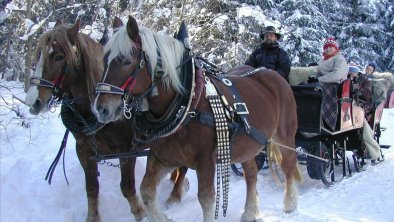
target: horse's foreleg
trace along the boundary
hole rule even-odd
[[[244,210],[244,212],[241,219],[242,222],[249,222],[256,221],[257,217],[259,216],[258,201],[256,189],[257,175],[257,166],[255,160],[255,158],[252,158],[252,159],[241,164],[244,170],[244,173],[247,190],[246,200]]]
[[[156,199],[157,187],[160,181],[171,169],[165,166],[151,153],[149,153],[147,161],[146,172],[142,181],[140,189],[141,189],[141,196],[144,203],[149,221],[158,221],[163,222],[170,221],[165,215],[164,213],[159,210]]]
[[[285,183],[284,204],[283,211],[287,213],[289,213],[293,211],[297,208],[297,204],[298,194],[297,189],[295,185],[295,175],[299,174],[298,178],[300,173],[298,168],[297,163],[295,152],[296,151],[292,151],[281,149],[282,157],[281,167],[283,172],[284,172],[285,178]]]
[[[205,161],[196,161],[197,165],[196,170],[198,181],[198,198],[202,208],[203,212],[204,222],[209,222],[214,221],[214,213],[215,191],[214,184],[215,168],[215,164],[212,160],[212,156],[208,156]]]
[[[86,190],[88,202],[88,213],[86,218],[86,222],[96,222],[100,221],[100,218],[98,210],[98,203],[99,183],[97,178],[98,174],[97,164],[94,160],[89,160],[89,149],[85,149],[89,146],[78,145],[77,143],[76,149],[78,157],[85,174],[85,180]]]
[[[189,182],[187,178],[186,179],[186,175],[188,168],[186,167],[179,167],[174,170],[171,174],[171,179],[174,183],[174,186],[172,191],[169,197],[166,202],[167,205],[169,205],[180,202],[184,191],[187,191],[189,187]]]
[[[145,215],[144,209],[136,193],[135,184],[135,174],[134,170],[135,168],[136,158],[130,158],[126,159],[122,159],[120,160],[121,166],[121,180],[120,187],[121,185],[121,190],[124,196],[128,201],[131,209],[132,214],[134,214],[135,220],[138,221],[142,220]]]

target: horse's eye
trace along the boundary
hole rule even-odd
[[[125,60],[124,62],[123,60],[123,65],[131,65],[132,62],[129,60]]]
[[[64,56],[62,55],[56,55],[54,59],[55,61],[59,61],[64,59]]]

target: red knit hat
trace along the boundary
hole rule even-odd
[[[336,50],[339,50],[339,46],[337,42],[336,42],[334,38],[330,37],[328,38],[327,38],[324,44],[323,49],[325,49],[331,46],[332,47],[336,48]]]

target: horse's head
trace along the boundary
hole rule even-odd
[[[69,63],[74,64],[80,60],[71,60],[67,61],[67,58],[72,57],[77,58],[76,54],[77,49],[73,46],[73,42],[79,30],[79,20],[71,27],[64,25],[61,21],[57,21],[54,29],[45,33],[40,37],[37,52],[38,61],[36,69],[31,80],[30,87],[25,100],[30,107],[30,112],[33,114],[39,114],[40,112],[44,112],[48,110],[48,105],[51,101],[51,99],[59,99],[62,95],[61,88],[63,88],[67,81],[68,76],[64,74],[71,68]]]
[[[102,61],[96,58],[97,62],[82,57],[93,57],[101,54],[102,48],[99,44],[85,35],[79,33],[80,24],[79,19],[74,25],[64,25],[61,21],[57,21],[55,26],[52,30],[45,33],[40,37],[37,49],[37,57],[38,61],[36,69],[30,82],[30,88],[26,97],[26,102],[30,107],[30,112],[36,115],[42,112],[48,111],[52,107],[59,101],[63,99],[64,92],[68,92],[72,87],[77,88],[81,86],[80,84],[86,84],[85,76],[80,73],[96,72],[96,76],[91,79],[99,79],[102,72]],[[90,85],[96,84],[97,80],[87,80],[91,81]]]
[[[158,83],[162,82],[168,86],[178,90],[180,86],[177,72],[177,68],[183,56],[184,48],[180,42],[170,37],[158,35],[147,28],[139,28],[137,22],[133,17],[129,16],[129,19],[125,27],[119,18],[114,21],[114,28],[115,32],[105,47],[104,52],[104,73],[102,82],[97,85],[96,91],[97,95],[92,109],[99,121],[106,123],[112,121],[120,119],[124,114],[127,118],[131,116],[131,109],[139,106],[143,98],[149,95]]]

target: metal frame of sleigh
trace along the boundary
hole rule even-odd
[[[296,137],[297,157],[300,163],[306,165],[308,174],[310,178],[322,181],[325,185],[330,186],[346,177],[352,176],[353,168],[358,172],[363,170],[368,157],[368,153],[363,142],[362,134],[364,118],[364,111],[362,107],[355,105],[353,101],[357,99],[357,93],[353,93],[351,81],[348,79],[342,83],[338,90],[338,106],[339,110],[337,124],[334,131],[328,130],[322,120],[321,110],[322,104],[322,95],[321,91],[314,91],[315,86],[305,85],[293,85],[292,88],[297,104],[298,126]],[[379,144],[379,138],[381,134],[380,122],[384,108],[394,108],[394,91],[391,91],[385,100],[374,106],[373,113],[373,129],[375,138]],[[256,162],[259,170],[268,168],[268,160],[264,152],[256,156]],[[232,169],[235,174],[242,176],[242,168],[237,164],[232,164]],[[353,166],[346,155],[346,151],[352,151]],[[388,148],[391,146],[381,145],[381,148]]]

